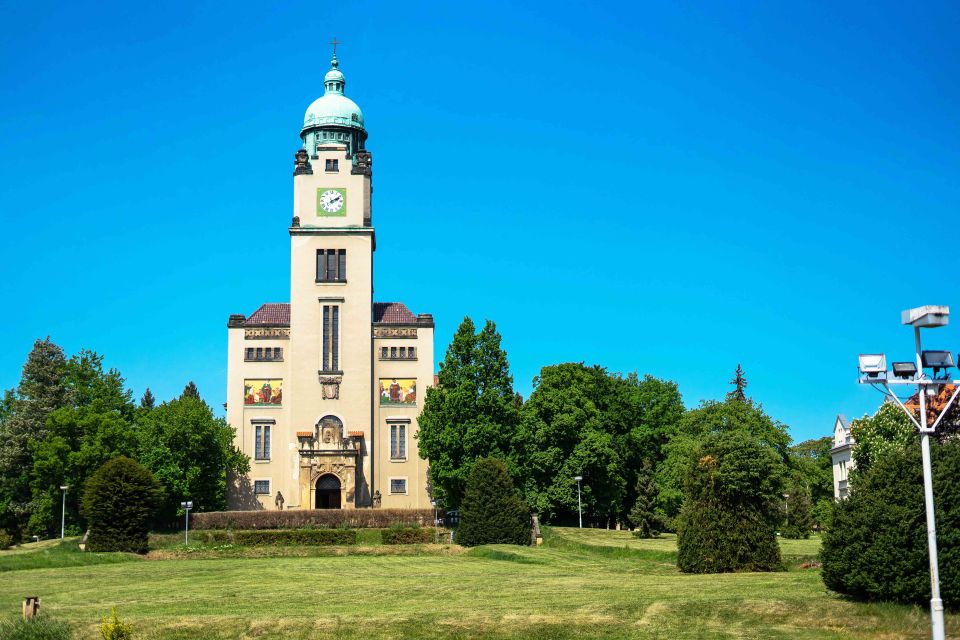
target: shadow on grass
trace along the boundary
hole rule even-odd
[[[6,555],[0,552],[0,573],[14,571],[23,570],[85,566],[99,564],[112,564],[142,560],[137,554],[125,553],[97,553],[80,551],[77,539],[68,539],[52,547],[48,547],[32,552]]]
[[[465,555],[469,557],[482,558],[492,560],[514,562],[526,564],[546,564],[540,559],[527,555],[503,549],[486,546],[479,546],[469,550]]]
[[[625,546],[620,547],[605,545],[595,545],[573,540],[559,533],[549,526],[541,526],[545,547],[574,553],[587,554],[613,559],[622,559],[645,560],[651,562],[676,564],[678,554],[674,551],[666,551],[630,548]]]

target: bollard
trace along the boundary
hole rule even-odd
[[[22,608],[23,610],[23,616],[25,620],[32,620],[39,613],[41,601],[39,597],[35,596],[29,596],[24,599]]]

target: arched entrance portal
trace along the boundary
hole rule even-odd
[[[340,481],[335,475],[329,474],[325,474],[318,479],[316,484],[315,499],[315,508],[320,509],[341,509],[341,486]]]

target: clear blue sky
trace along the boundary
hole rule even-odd
[[[462,317],[496,320],[523,395],[542,365],[580,360],[676,380],[688,406],[724,395],[738,361],[745,367],[751,394],[799,440],[829,433],[836,413],[856,416],[874,409],[881,396],[855,383],[857,352],[884,350],[897,359],[909,356],[912,335],[898,324],[900,309],[930,303],[953,305],[954,326],[931,334],[930,346],[960,348],[960,288],[955,274],[960,163],[960,6],[956,3],[808,3],[508,4],[488,0],[474,3],[210,3],[0,3],[0,201],[5,343],[0,353],[0,386],[14,386],[33,339],[48,335],[68,351],[92,347],[123,372],[138,397],[147,386],[166,400],[193,378],[212,405],[225,401],[227,315],[252,313],[262,301],[287,301],[293,157],[305,107],[321,93],[333,35],[339,39],[348,93],[365,112],[374,159],[377,300],[397,300],[436,317],[438,360]]]

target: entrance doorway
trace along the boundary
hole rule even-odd
[[[327,474],[320,477],[316,483],[315,496],[315,508],[320,509],[341,509],[341,485],[339,480],[335,475]]]

